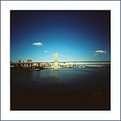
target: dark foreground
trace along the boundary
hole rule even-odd
[[[51,70],[31,71],[17,71],[13,69],[11,71],[11,104],[10,109],[13,110],[110,110],[110,73],[109,68],[99,68],[95,69],[87,68],[81,68],[79,69],[61,69],[58,71]]]

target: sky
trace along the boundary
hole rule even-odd
[[[29,59],[30,59],[37,62],[45,61],[49,62],[54,61],[54,53],[58,52],[58,59],[59,61],[72,60],[110,60],[110,11],[84,11],[80,10],[78,11],[74,10],[70,10],[66,11],[67,10],[58,11],[56,10],[46,11],[39,10],[41,11],[20,11],[12,10],[10,14],[10,56],[11,61],[19,61],[17,60],[25,61]]]

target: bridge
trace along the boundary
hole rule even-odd
[[[85,65],[89,64],[89,62],[91,66],[94,66],[94,64],[98,66],[100,65],[109,64],[110,64],[110,60],[72,60],[58,61],[58,56],[61,55],[56,52],[54,55],[54,62],[43,62],[45,61],[41,62],[33,62],[30,60],[29,60],[25,62],[17,62],[11,63],[11,67],[28,67],[32,68],[30,67],[34,68],[38,67],[47,68],[54,68],[55,72],[56,71],[61,67],[80,67],[75,65],[77,65],[80,64],[84,66]],[[66,64],[69,64],[69,66],[66,66]]]

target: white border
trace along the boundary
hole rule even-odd
[[[1,53],[1,94],[1,120],[119,120],[120,118],[120,1],[1,1]],[[9,65],[10,57],[9,53],[10,45],[10,27],[10,10],[23,10],[21,9],[28,10],[96,10],[100,9],[101,10],[111,10],[111,65],[111,96],[111,111],[10,111],[10,102],[9,104],[10,98],[10,82]]]

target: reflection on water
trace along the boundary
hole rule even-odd
[[[20,72],[12,72],[12,80],[14,85],[17,86],[21,86],[21,88],[24,87],[29,88],[33,87],[32,88],[42,87],[42,89],[45,85],[46,89],[50,86],[48,85],[55,86],[52,84],[56,84],[56,83],[60,84],[60,89],[64,90],[66,86],[66,89],[81,88],[88,88],[92,87],[97,88],[101,85],[104,84],[104,85],[109,82],[109,80],[110,74],[108,69],[60,69],[57,71],[52,70],[54,69],[47,69],[49,70],[34,71]],[[33,82],[37,83],[36,84],[36,87],[35,84],[33,86]]]
[[[54,71],[54,76],[57,80],[58,78],[58,71]]]
[[[56,108],[58,107],[65,108],[69,109],[73,107],[80,108],[80,110],[83,106],[84,108],[88,107],[95,106],[100,109],[109,109],[109,104],[110,94],[109,96],[110,90],[110,70],[107,68],[92,69],[90,68],[80,68],[72,69],[74,68],[66,69],[59,69],[58,71],[54,71],[53,69],[42,70],[38,71],[31,71],[19,72],[11,71],[11,86],[12,92],[11,90],[12,98],[12,107],[14,107],[15,104],[18,109],[22,106],[24,108],[30,108],[33,106],[34,109],[38,108],[41,109],[42,107],[45,108],[51,107],[51,106]],[[84,102],[89,101],[86,103]]]
[[[58,79],[59,81],[58,75],[58,71],[56,70],[54,70],[54,77],[55,77],[54,81],[57,85],[58,83]]]

